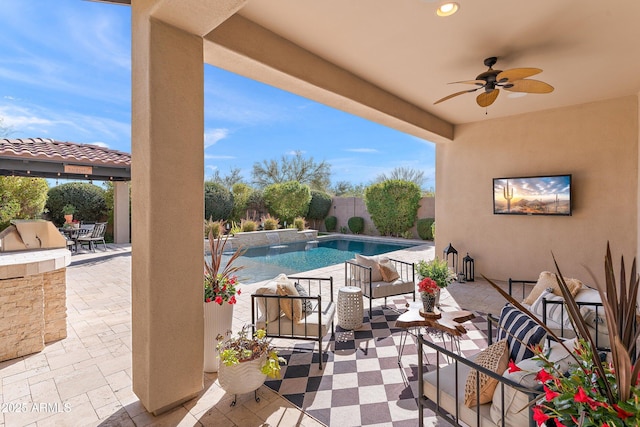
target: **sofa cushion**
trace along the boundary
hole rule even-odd
[[[530,397],[526,394],[511,387],[504,386],[504,405],[505,427],[519,427],[529,425],[529,416],[530,410],[525,408],[528,406]],[[543,366],[542,362],[533,358],[521,360],[517,365],[521,370],[513,372],[506,371],[503,375],[506,378],[517,383],[525,388],[542,391],[541,385],[535,378],[537,374]],[[570,366],[571,362],[575,362],[567,350],[559,344],[554,342],[550,345],[547,356],[550,361],[556,363],[559,370],[563,372],[567,372]],[[490,415],[494,423],[501,426],[502,416],[502,401],[503,399],[501,387],[496,387],[492,400]],[[576,340],[569,340],[564,343],[568,349],[572,350]]]
[[[292,320],[297,324],[302,318],[302,299],[296,298],[280,298],[280,308],[288,319]],[[281,280],[277,283],[277,291],[278,295],[286,297],[291,296],[299,296],[298,292],[293,282],[292,282],[287,279]]]
[[[313,311],[313,304],[312,300],[308,299],[303,299],[305,300],[301,300],[302,306],[302,312],[305,313],[309,312],[309,313]],[[296,282],[295,281],[294,285],[299,295],[305,297],[309,297],[309,294],[305,288],[300,283]]]
[[[472,369],[469,373],[466,380],[464,402],[467,407],[474,407],[478,405],[478,399],[480,404],[491,402],[495,389],[498,384],[498,380],[485,374],[479,374],[479,389],[478,386],[478,370]],[[509,353],[506,339],[497,342],[491,345],[480,353],[475,359],[475,363],[493,372],[501,374],[506,370],[509,360],[508,355]]]
[[[374,282],[382,281],[383,279],[378,266],[378,261],[385,261],[389,259],[385,257],[381,258],[377,256],[372,256],[372,257],[356,254],[356,263],[367,267],[371,267],[371,281]],[[368,277],[359,278],[368,284]]]
[[[276,319],[280,316],[281,312],[278,300],[277,298],[256,298],[258,306],[260,312],[261,320],[270,322]],[[277,290],[277,282],[287,278],[285,274],[280,274],[275,278],[256,289],[255,294],[260,295],[278,295]]]
[[[299,337],[326,336],[329,326],[332,323],[335,315],[336,307],[335,303],[331,301],[323,301],[320,308],[321,312],[321,316],[320,323],[318,323],[318,305],[315,306],[313,312],[304,314],[306,315],[297,323],[287,318],[284,314],[275,320],[266,324],[263,322],[256,322],[256,328],[261,329],[265,329],[269,335],[277,335],[285,338],[288,336],[292,338]]]
[[[529,347],[539,344],[546,334],[545,330],[521,311],[507,303],[502,309],[499,321],[497,336],[498,340],[506,339],[509,347],[509,358],[516,363],[524,359],[530,358],[535,355]]]
[[[415,285],[413,281],[408,281],[406,282],[401,279],[398,279],[392,283],[381,281],[372,283],[371,298],[379,298],[397,295],[414,292],[415,290]],[[369,298],[369,285],[363,287],[363,294]]]
[[[378,263],[378,267],[382,277],[382,280],[386,282],[393,282],[400,278],[400,276],[398,272],[391,261],[387,259]]]
[[[555,274],[547,271],[540,272],[537,282],[529,294],[522,303],[529,305],[533,304],[543,291],[548,288],[551,288],[553,293],[562,297],[562,293],[558,284]],[[571,294],[574,295],[578,292],[583,285],[582,282],[577,279],[565,278],[565,282],[567,285]]]

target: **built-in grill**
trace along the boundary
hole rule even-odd
[[[63,339],[67,336],[66,325],[66,266],[70,264],[71,254],[66,248],[66,240],[50,221],[16,221],[0,233],[0,361],[11,359],[40,351],[44,348],[45,344],[57,340]]]

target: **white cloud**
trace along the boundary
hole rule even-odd
[[[226,138],[230,134],[229,130],[225,128],[219,128],[206,131],[204,135],[204,147],[205,149],[215,144],[222,139]]]
[[[205,154],[204,158],[206,159],[225,160],[230,160],[238,158],[236,156],[224,155],[209,155]]]
[[[285,152],[284,155],[291,156],[296,156],[299,152],[300,154],[304,154],[307,152],[304,150],[292,150]]]
[[[375,153],[379,152],[379,150],[371,148],[352,148],[350,149],[345,149],[344,151],[350,152],[361,153]]]
[[[87,144],[99,146],[105,148],[109,148],[109,145],[107,143],[101,142],[97,141],[99,142],[91,142],[87,143]]]

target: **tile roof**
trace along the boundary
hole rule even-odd
[[[23,139],[0,139],[0,158],[49,161],[91,166],[105,166],[129,168],[131,164],[131,154],[109,149],[95,145],[56,141],[52,139],[42,138],[25,138]]]

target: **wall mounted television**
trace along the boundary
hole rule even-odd
[[[519,215],[549,215],[570,216],[572,212],[572,175],[561,175],[500,178],[493,178],[493,202],[494,214]]]

